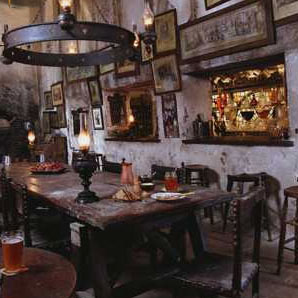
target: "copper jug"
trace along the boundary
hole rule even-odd
[[[128,184],[133,185],[134,181],[134,178],[132,168],[132,163],[126,163],[124,160],[122,163],[121,180],[121,184]]]

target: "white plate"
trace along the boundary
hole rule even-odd
[[[160,201],[165,201],[163,202],[170,201],[174,201],[186,198],[181,193],[165,192],[158,192],[160,193],[155,193],[151,195],[151,198]]]

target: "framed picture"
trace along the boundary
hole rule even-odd
[[[92,109],[92,113],[94,128],[96,130],[102,130],[104,129],[103,116],[102,109],[101,107],[97,107]]]
[[[115,70],[115,63],[109,63],[111,64],[100,65],[99,68],[100,75],[103,75],[107,73],[111,72]]]
[[[51,91],[46,91],[48,92],[44,92],[44,106],[46,110],[49,110],[53,109],[52,93]]]
[[[210,15],[182,25],[180,27],[181,63],[183,64],[233,53],[267,45],[275,42],[271,0],[246,0]]]
[[[147,44],[146,45],[142,39],[141,41],[141,49],[142,63],[145,63],[151,61],[153,58],[153,45]]]
[[[59,105],[61,106],[57,106],[57,126],[60,128],[65,128],[67,126],[66,123],[65,106],[63,105]]]
[[[64,99],[63,86],[63,82],[60,82],[53,84],[51,87],[52,98],[53,106],[57,106],[65,104],[64,103]]]
[[[168,138],[178,138],[180,137],[179,130],[178,118],[176,97],[175,93],[169,93],[171,94],[162,95],[162,113],[164,129],[165,137]]]
[[[97,75],[97,67],[95,66],[81,66],[77,67],[67,67],[66,70],[66,74],[67,82],[70,83],[83,80],[88,78],[93,77]]]
[[[281,25],[296,21],[297,21],[298,11],[298,0],[272,0],[273,4],[274,15],[274,19],[277,25]]]
[[[58,115],[57,112],[51,112],[50,115],[50,120],[51,128],[54,129],[58,129],[59,127],[58,119]]]
[[[176,9],[174,9],[155,16],[154,21],[155,31],[157,36],[155,49],[156,51],[156,55],[163,54],[168,54],[173,52],[177,50],[177,44],[178,46],[177,37],[177,30],[178,30]]]
[[[93,77],[95,78],[88,79],[87,83],[88,85],[89,94],[92,107],[93,106],[98,106],[103,104],[101,88],[100,89],[100,84],[97,77]]]
[[[180,72],[177,61],[177,58],[175,54],[171,55],[154,59],[152,64],[156,95],[162,94],[170,92],[179,91],[181,90],[181,81]]]
[[[117,63],[116,64],[115,73],[118,78],[125,77],[134,76],[139,74],[139,65],[138,63],[134,61],[129,61],[131,60],[127,59],[121,62]]]
[[[49,134],[51,133],[51,129],[50,114],[52,113],[47,112],[43,112],[43,130],[44,134]]]
[[[205,6],[206,10],[208,10],[224,3],[229,1],[231,0],[205,0]]]

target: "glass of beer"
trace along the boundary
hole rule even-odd
[[[22,259],[23,255],[23,239],[24,241],[23,233],[20,231],[9,231],[3,233],[1,238],[2,246],[3,259],[4,269],[7,273],[15,273],[21,270],[23,265]]]

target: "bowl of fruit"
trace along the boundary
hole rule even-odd
[[[60,162],[42,162],[44,163],[39,163],[34,166],[30,168],[31,173],[36,174],[59,174],[65,172],[66,168],[64,164]]]

